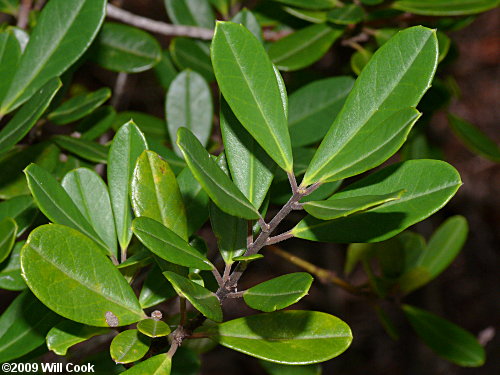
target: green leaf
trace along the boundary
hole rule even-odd
[[[153,338],[167,336],[171,331],[169,326],[165,322],[152,319],[146,319],[138,322],[137,327],[138,330],[145,335]]]
[[[335,195],[327,200],[321,201],[307,201],[303,206],[306,212],[316,218],[323,220],[330,220],[351,215],[357,212],[366,210],[394,200],[400,199],[402,195],[404,195],[405,190],[400,190],[395,192],[381,195],[375,195],[359,196],[337,199]]]
[[[105,102],[111,95],[111,90],[105,87],[93,92],[77,95],[71,98],[58,107],[48,115],[48,119],[52,122],[58,125],[64,125],[78,120],[88,115]]]
[[[333,8],[337,5],[337,0],[274,0],[274,1],[285,4],[299,7],[301,8],[317,10]]]
[[[47,334],[46,341],[48,349],[59,355],[64,356],[67,354],[67,350],[72,346],[98,335],[104,334],[109,332],[109,328],[95,327],[81,324],[68,320],[64,320],[52,328]]]
[[[289,130],[293,147],[303,146],[311,144],[321,140],[326,135],[331,124],[340,111],[344,103],[347,96],[352,88],[354,81],[351,77],[343,76],[339,76],[315,81],[301,88],[290,95],[289,100],[290,111],[289,114]]]
[[[0,132],[0,155],[2,155],[8,151],[30,131],[37,121],[45,111],[61,86],[61,82],[57,77],[47,82],[40,90],[39,89],[33,96],[14,116],[5,126]]]
[[[22,54],[21,47],[13,31],[7,31],[5,30],[0,32],[0,103],[5,94],[8,89],[17,67]],[[2,8],[2,4],[0,0],[0,11]],[[13,15],[17,16],[17,12]]]
[[[209,196],[220,209],[231,215],[248,219],[258,219],[260,215],[253,205],[250,203],[239,189],[221,169],[211,157],[198,140],[187,128],[180,128],[178,132],[177,142],[192,173]]]
[[[280,70],[287,71],[299,70],[308,66],[319,60],[325,54],[335,41],[338,38],[342,35],[344,29],[335,29],[322,22],[321,24],[312,25],[304,28],[281,39],[271,45],[268,51],[270,57],[272,61]]]
[[[185,211],[189,213],[187,216],[188,236],[197,231],[207,220],[209,216],[208,208],[209,200],[208,196],[191,172],[189,168],[185,167],[177,177],[177,180],[184,204],[185,208]]]
[[[213,265],[194,248],[189,245],[184,239],[180,237],[173,231],[157,221],[147,217],[139,217],[133,220],[132,228],[134,233],[146,247],[161,258],[173,263],[188,267],[192,267],[205,270],[209,270],[213,269]]]
[[[304,272],[297,272],[284,275],[259,284],[245,291],[243,297],[247,305],[255,309],[266,312],[270,312],[282,309],[291,305],[297,302],[308,293],[310,287],[313,281],[313,277],[309,274]]]
[[[231,0],[209,0],[213,7],[219,11],[224,17],[227,17],[231,3]]]
[[[234,261],[245,262],[252,262],[252,261],[264,258],[265,257],[261,254],[252,254],[254,255],[244,256],[237,256],[231,259]]]
[[[147,149],[147,144],[143,134],[133,122],[129,121],[120,128],[113,139],[108,156],[108,163],[107,176],[110,195],[118,238],[121,248],[126,249],[130,241],[132,234],[131,228],[132,214],[130,204],[130,183],[137,158]]]
[[[283,9],[284,11],[293,16],[302,20],[313,23],[322,23],[326,22],[326,18],[327,12],[320,10],[311,10],[295,8],[284,6]]]
[[[109,148],[108,147],[92,141],[75,137],[59,135],[54,137],[54,141],[57,145],[66,150],[84,159],[98,163],[107,163],[108,159]]]
[[[161,58],[161,49],[160,45],[156,39],[146,32],[135,27],[122,24],[106,22],[103,26],[96,40],[96,47],[92,56],[93,60],[98,64],[108,70],[119,72],[136,73],[146,71],[158,64]]]
[[[0,12],[10,14],[8,15],[16,16],[18,15],[18,11],[20,0],[0,0]]]
[[[260,360],[259,362],[261,366],[265,369],[268,374],[273,375],[322,375],[322,370],[321,365],[317,364],[300,366],[294,365],[286,365]]]
[[[360,49],[362,50],[357,50],[351,57],[350,63],[351,67],[351,68],[356,75],[360,75],[365,66],[367,65],[373,54],[369,50],[365,49]]]
[[[418,26],[400,32],[375,53],[358,78],[342,109],[320,146],[306,172],[302,185],[306,186],[316,182],[327,182],[359,174],[380,164],[391,156],[402,144],[412,126],[418,118],[419,114],[414,108],[430,85],[436,68],[438,52],[435,31]]]
[[[27,46],[22,56],[18,67],[0,107],[0,115],[13,110],[30,98],[33,94],[52,78],[59,76],[71,66],[85,51],[95,37],[104,19],[106,0],[77,0],[70,2],[63,0],[52,0],[43,9],[38,19]]]
[[[146,113],[134,111],[124,111],[119,113],[118,113],[113,123],[113,127],[116,131],[124,124],[129,121],[133,121],[140,130],[142,132],[143,132],[146,138],[166,140],[168,139],[167,129],[166,129],[164,120]]]
[[[129,363],[134,362],[142,358],[146,354],[149,349],[151,339],[135,329],[129,329],[118,334],[111,342],[110,351],[111,358],[117,363]]]
[[[168,299],[177,295],[175,291],[167,281],[163,275],[161,270],[158,265],[154,265],[148,273],[142,287],[139,298],[140,305],[144,309],[154,306]]]
[[[327,15],[327,19],[328,21],[336,24],[345,25],[355,24],[362,21],[364,17],[363,9],[359,6],[354,4],[347,4],[347,5],[333,9]]]
[[[112,106],[102,106],[96,110],[80,122],[75,129],[77,132],[81,133],[81,139],[91,140],[95,140],[108,131],[111,127],[116,116],[116,112]]]
[[[21,275],[20,256],[20,251],[25,241],[21,241],[16,243],[8,258],[2,263],[0,263],[0,288],[13,291],[21,291],[27,288],[27,287]]]
[[[396,9],[416,14],[435,16],[453,16],[475,14],[483,12],[496,7],[500,4],[500,1],[496,0],[402,0],[394,2],[392,6]]]
[[[171,368],[172,360],[170,356],[166,355],[166,353],[162,353],[152,357],[135,365],[121,374],[126,375],[143,375],[147,374],[156,375],[169,375]]]
[[[244,8],[234,16],[231,20],[231,22],[243,25],[263,44],[263,39],[262,30],[261,26],[256,18],[252,12],[245,8]]]
[[[41,226],[32,231],[21,253],[21,264],[23,275],[29,287],[44,304],[59,314],[71,320],[90,325],[102,327],[108,327],[107,318],[110,315],[116,318],[119,326],[126,325],[142,320],[145,316],[133,291],[116,267],[102,253],[95,243],[79,232],[71,228],[56,224]]]
[[[208,0],[192,0],[186,1],[168,0],[164,0],[167,12],[170,19],[174,24],[196,26],[207,28],[213,28],[214,24],[215,16],[211,8]]]
[[[500,147],[491,139],[472,124],[454,115],[450,114],[448,116],[449,124],[454,132],[464,143],[472,151],[480,155],[496,162],[500,162]]]
[[[292,231],[294,236],[315,241],[348,243],[359,242],[377,242],[390,238],[410,226],[428,217],[444,206],[456,192],[461,184],[460,176],[452,166],[444,162],[435,160],[413,160],[392,165],[368,176],[349,186],[343,191],[335,195],[335,199],[372,195],[385,194],[389,191],[407,190],[401,199],[392,201],[358,214],[330,221],[321,221],[308,216],[301,221]]]
[[[403,311],[410,322],[413,328],[423,341],[440,356],[458,365],[468,367],[477,367],[483,365],[485,361],[485,350],[478,342],[473,335],[454,324],[446,320],[424,310],[408,305],[403,305]]]
[[[290,310],[254,315],[228,321],[221,324],[208,332],[216,342],[224,346],[258,358],[277,363],[298,365],[322,362],[338,356],[348,348],[352,340],[352,334],[348,325],[336,317],[325,313],[312,311]]]
[[[173,80],[174,80],[178,73],[172,61],[172,59],[168,50],[164,50],[162,53],[160,62],[156,65],[155,65],[154,69],[162,87],[167,90]]]
[[[167,271],[163,273],[170,282],[179,295],[186,298],[191,304],[207,318],[217,322],[222,321],[223,315],[220,302],[216,295],[209,290],[188,279],[177,274],[176,273]]]
[[[173,39],[170,44],[169,49],[171,55],[177,67],[181,69],[191,69],[197,72],[206,80],[210,82],[215,79],[210,58],[210,47],[206,42],[198,41],[188,38],[179,37]]]
[[[451,39],[444,33],[438,30],[436,35],[437,35],[438,42],[439,48],[439,56],[438,63],[442,62],[447,55],[449,51],[451,43]]]
[[[45,336],[50,329],[61,320],[61,317],[50,310],[43,304],[29,291],[24,291],[10,304],[0,317],[0,362],[3,363],[20,357],[39,347],[45,343]]]
[[[0,202],[0,220],[10,217],[15,220],[17,227],[17,237],[23,234],[26,229],[29,228],[36,218],[38,213],[38,212],[32,198],[29,196],[19,196],[10,199],[6,201]]]
[[[4,261],[9,255],[14,245],[18,228],[18,227],[14,219],[8,217],[0,220],[0,263]]]
[[[79,168],[71,171],[64,176],[61,184],[71,198],[82,214],[92,226],[95,231],[106,244],[111,254],[117,257],[117,247],[116,234],[113,215],[108,191],[107,187],[99,175],[95,172],[86,168]]]
[[[134,171],[131,184],[131,203],[136,217],[143,216],[156,220],[174,232],[183,239],[188,240],[186,214],[182,198],[175,176],[168,163],[163,160],[155,153],[151,151],[144,151],[138,159]]]
[[[167,124],[170,138],[174,144],[177,139],[177,132],[180,127],[187,127],[196,136],[203,146],[207,145],[211,133],[213,113],[213,106],[210,88],[202,76],[195,72],[187,70],[180,73],[172,83],[167,93],[166,102]],[[181,154],[177,146],[173,146],[176,153]]]
[[[287,127],[286,114],[283,110],[280,90],[271,61],[259,40],[243,26],[228,22],[218,22],[212,44],[212,61],[216,78],[223,95],[235,115],[245,128],[282,169],[288,172],[293,172],[293,163],[291,145]]]

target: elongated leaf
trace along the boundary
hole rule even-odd
[[[62,148],[84,159],[98,163],[107,163],[108,157],[109,148],[105,146],[95,142],[84,139],[67,136],[58,135],[54,139],[55,143]]]
[[[252,12],[245,8],[244,8],[233,17],[230,21],[238,24],[242,24],[244,26],[262,43],[263,41],[262,29],[258,21]]]
[[[284,275],[259,284],[245,291],[243,297],[247,305],[255,309],[266,312],[270,312],[282,309],[295,303],[307,294],[314,278],[310,274],[303,272],[297,272]]]
[[[500,4],[500,1],[496,0],[398,0],[392,6],[397,9],[416,14],[436,16],[454,16],[480,13],[496,7]]]
[[[301,183],[305,186],[318,181],[324,182],[332,181],[361,173],[380,164],[392,155],[403,143],[411,127],[420,115],[415,109],[409,108],[416,106],[423,95],[429,87],[436,68],[438,53],[435,31],[418,26],[400,32],[375,53],[358,78],[341,111],[317,151]]]
[[[131,121],[121,127],[116,134],[111,145],[108,157],[108,164],[107,175],[108,183],[118,239],[122,249],[126,249],[132,236],[131,228],[132,214],[130,204],[130,183],[137,158],[147,149],[147,144],[143,134],[134,123]]]
[[[336,8],[330,11],[327,15],[327,21],[342,25],[348,25],[357,23],[363,20],[364,16],[363,10],[360,6],[353,4],[349,4],[344,6]]]
[[[325,54],[335,41],[338,38],[342,35],[343,29],[330,27],[325,23],[311,25],[285,37],[274,43],[270,47],[268,51],[270,59],[280,70],[287,71],[292,71],[304,68],[312,64],[321,58]]]
[[[38,212],[32,198],[29,196],[18,196],[6,201],[0,202],[0,220],[10,217],[15,220],[17,227],[17,235],[18,237],[33,223],[36,218]]]
[[[71,320],[90,325],[102,327],[108,327],[107,319],[110,315],[117,319],[117,325],[121,326],[130,324],[146,318],[132,289],[114,265],[102,253],[95,243],[74,229],[56,224],[41,226],[32,231],[21,253],[21,265],[24,277],[29,287],[44,304],[59,314]]]
[[[58,125],[64,125],[78,120],[89,114],[106,101],[111,95],[111,90],[108,88],[102,88],[98,90],[90,93],[86,93],[75,96],[65,102],[48,115],[49,120]]]
[[[228,22],[218,22],[212,44],[212,61],[216,78],[223,95],[235,115],[245,128],[282,169],[289,172],[293,171],[293,163],[291,145],[287,127],[286,115],[283,110],[279,86],[275,76],[273,66],[261,43],[243,26]]]
[[[86,168],[78,168],[66,174],[62,181],[62,186],[71,198],[82,214],[92,226],[97,234],[106,244],[110,253],[117,257],[117,247],[116,234],[113,215],[108,191],[107,187],[98,174],[91,170]]]
[[[20,251],[25,241],[21,241],[16,243],[8,258],[2,263],[0,263],[0,288],[8,290],[16,291],[20,291],[26,289],[27,287],[21,275],[20,256]]]
[[[187,228],[188,235],[190,235],[197,231],[206,221],[209,216],[208,208],[209,200],[208,196],[191,172],[189,168],[185,167],[177,176],[177,180],[184,204],[185,208],[185,211],[189,213],[187,216]]]
[[[87,340],[95,336],[109,332],[109,328],[88,326],[89,325],[84,325],[68,320],[64,320],[52,328],[47,334],[46,341],[48,349],[59,355],[65,356],[69,348],[74,345]]]
[[[390,238],[410,226],[426,218],[444,206],[456,192],[461,184],[460,176],[454,168],[445,162],[433,160],[412,160],[387,167],[349,186],[342,193],[335,194],[336,199],[372,195],[385,194],[390,191],[406,190],[403,197],[355,215],[330,221],[323,221],[307,216],[292,230],[294,236],[315,241],[348,243],[359,242],[377,242]]]
[[[174,80],[178,73],[172,61],[172,59],[168,50],[164,50],[162,53],[160,62],[154,67],[157,76],[161,84],[164,89],[168,90],[171,83]]]
[[[352,334],[348,325],[336,317],[322,312],[294,310],[296,311],[283,311],[254,315],[225,322],[213,328],[209,333],[214,340],[224,346],[264,360],[285,364],[308,364],[322,362],[338,356],[348,348],[352,340]]]
[[[259,213],[210,156],[195,136],[187,128],[180,128],[178,132],[177,144],[181,150],[188,165],[194,176],[202,186],[206,192],[218,207],[225,212],[235,216],[250,219],[259,219]]]
[[[69,2],[65,0],[52,0],[43,9],[31,36],[25,51],[22,56],[18,67],[0,107],[0,114],[9,112],[16,108],[27,100],[40,88],[51,79],[60,75],[66,70],[83,54],[97,34],[105,15],[106,0],[77,0]]]
[[[171,140],[174,142],[177,138],[177,132],[180,127],[185,127],[191,130],[202,144],[206,146],[211,133],[213,112],[213,107],[210,89],[208,85],[203,78],[198,73],[188,70],[180,73],[172,83],[167,94],[166,101],[167,125]],[[179,155],[182,155],[176,145],[174,148]]]
[[[75,130],[81,134],[81,139],[91,140],[95,140],[98,138],[110,129],[116,116],[116,112],[112,106],[102,106],[96,110],[80,122],[77,126]]]
[[[54,78],[46,83],[43,87],[36,92],[33,96],[15,115],[0,132],[0,156],[8,151],[30,131],[47,108],[55,95],[61,86],[61,82],[58,78]]]
[[[209,290],[188,279],[173,272],[168,272],[168,271],[163,273],[170,282],[179,295],[184,297],[199,311],[207,318],[217,322],[222,321],[223,317],[219,300],[216,295]]]
[[[103,26],[96,40],[96,48],[92,57],[94,61],[106,69],[118,72],[136,73],[148,70],[158,64],[161,58],[161,48],[157,40],[148,33],[137,28],[122,24],[106,22]]]
[[[134,233],[145,246],[161,258],[173,263],[189,267],[207,270],[211,270],[213,266],[210,262],[195,249],[190,246],[187,242],[171,230],[157,221],[147,217],[140,217],[134,219],[132,228]]]
[[[170,44],[169,49],[172,58],[179,69],[191,69],[198,73],[206,80],[210,82],[215,79],[210,57],[210,47],[206,42],[198,41],[188,38],[174,38]]]
[[[143,334],[153,338],[158,337],[162,337],[168,335],[171,331],[169,326],[165,322],[152,319],[147,319],[140,321],[137,325],[137,329]]]
[[[321,140],[326,134],[332,122],[338,114],[344,103],[347,96],[352,88],[354,81],[351,77],[341,76],[315,81],[301,88],[290,95],[289,100],[290,111],[289,116],[289,128],[292,145],[295,147],[307,145]]]
[[[135,329],[129,329],[118,334],[111,343],[110,350],[110,354],[113,360],[117,363],[130,363],[139,360],[146,354],[149,349],[151,339]]]
[[[166,353],[162,353],[152,357],[135,365],[121,374],[128,375],[143,375],[147,374],[156,375],[170,375],[171,371],[172,360],[170,356],[166,355]]]
[[[299,8],[296,8],[285,6],[282,9],[287,13],[295,17],[308,22],[315,23],[322,23],[326,22],[327,11],[321,10],[311,10]]]
[[[161,270],[158,265],[153,265],[145,280],[140,293],[139,300],[142,308],[145,309],[156,305],[168,299],[177,295],[175,291],[163,275]]]
[[[424,310],[408,305],[404,305],[403,310],[415,331],[424,342],[439,355],[448,360],[461,366],[472,367],[477,367],[483,365],[485,361],[485,351],[472,334],[464,330],[458,326],[446,320]]]
[[[211,8],[208,0],[189,0],[185,1],[169,0],[164,0],[165,6],[169,17],[174,24],[197,26],[207,28],[213,28],[214,24],[215,16]]]
[[[274,0],[274,1],[302,8],[309,9],[327,9],[332,8],[337,5],[337,0]]]
[[[37,348],[45,343],[45,336],[50,329],[59,322],[62,318],[50,310],[43,304],[29,291],[24,291],[13,301],[0,317],[0,362],[3,363],[22,356]]]
[[[8,217],[0,220],[0,263],[4,261],[8,257],[10,253],[13,248],[17,233],[18,227],[14,219]]]
[[[179,236],[187,240],[187,226],[186,215],[182,198],[175,176],[168,163],[164,161],[155,153],[151,151],[144,151],[138,159],[134,171],[131,184],[131,199],[134,212],[137,217],[142,216],[151,218],[161,223]]]
[[[22,54],[21,47],[13,31],[2,31],[0,34],[0,104],[9,87],[18,65]],[[17,12],[13,15],[17,16]],[[0,1],[0,8],[2,5]]]

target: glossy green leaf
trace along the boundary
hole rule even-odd
[[[153,338],[158,337],[162,337],[168,335],[171,331],[169,326],[165,322],[152,319],[147,319],[140,321],[137,325],[137,329],[143,334]]]
[[[303,206],[306,212],[316,218],[323,220],[330,220],[351,215],[357,212],[366,210],[394,200],[400,199],[403,194],[404,196],[404,190],[400,190],[392,193],[377,195],[358,196],[338,199],[334,196],[325,201],[307,201]]]
[[[168,50],[164,50],[161,55],[161,59],[159,63],[154,67],[156,74],[160,83],[164,89],[168,90],[171,83],[174,80],[178,73],[172,61],[172,59]]]
[[[54,141],[57,145],[66,150],[84,159],[97,163],[107,163],[108,159],[108,155],[109,149],[108,147],[95,142],[80,138],[76,138],[69,136],[57,135],[59,136],[54,137]]]
[[[48,82],[40,89],[33,96],[14,116],[2,129],[0,132],[0,156],[8,151],[30,131],[47,108],[55,95],[61,86],[61,82],[57,77]]]
[[[344,103],[347,96],[352,88],[354,81],[351,77],[343,76],[339,76],[315,81],[301,88],[290,95],[289,100],[290,111],[289,114],[289,128],[292,145],[295,147],[308,145],[316,142],[322,139],[328,131],[333,121],[338,114]]]
[[[0,263],[4,261],[8,257],[10,253],[13,248],[17,233],[18,227],[14,219],[8,217],[0,220]]]
[[[251,11],[245,8],[244,8],[234,16],[230,21],[234,23],[241,24],[247,28],[262,44],[263,41],[262,28],[258,21]]]
[[[182,198],[175,176],[168,163],[163,160],[155,153],[151,151],[144,151],[138,159],[134,171],[131,184],[131,201],[134,212],[137,217],[144,216],[155,220],[161,223],[179,236],[187,240],[187,226],[186,215]]]
[[[500,162],[500,148],[494,141],[472,124],[454,115],[450,114],[448,117],[449,123],[452,129],[455,133],[464,143],[472,151],[493,161]]]
[[[216,78],[223,95],[235,115],[245,128],[282,169],[291,172],[293,168],[291,145],[287,127],[286,114],[283,110],[280,90],[271,61],[259,40],[243,26],[228,22],[218,22],[212,44],[212,61]]]
[[[88,326],[89,325],[84,325],[68,320],[64,320],[52,328],[47,334],[46,341],[48,349],[59,355],[63,356],[67,354],[67,350],[72,346],[98,335],[104,334],[109,332],[109,328]]]
[[[167,124],[170,138],[174,144],[177,139],[177,132],[179,128],[184,127],[188,128],[196,136],[203,146],[207,145],[211,133],[213,113],[213,106],[210,88],[202,76],[193,71],[187,70],[180,73],[172,83],[167,93],[166,102]],[[174,146],[176,153],[181,154],[177,146]]]
[[[0,317],[0,362],[3,363],[20,357],[39,347],[45,343],[45,336],[49,330],[61,320],[61,317],[50,310],[43,304],[29,291],[24,291],[10,304]]]
[[[216,295],[209,290],[188,279],[173,272],[168,272],[168,271],[163,273],[170,282],[179,295],[186,298],[191,304],[207,318],[217,322],[222,321],[223,315],[220,302]]]
[[[196,26],[207,28],[213,28],[214,24],[215,16],[210,6],[209,0],[189,0],[185,1],[169,0],[164,0],[167,12],[170,19],[174,24]]]
[[[285,365],[277,363],[260,360],[259,362],[269,375],[322,375],[322,370],[321,365],[317,364],[297,366],[298,365]]]
[[[274,0],[274,1],[285,4],[299,7],[307,9],[327,9],[335,7],[337,4],[337,0]]]
[[[178,132],[177,144],[181,150],[188,165],[194,176],[202,186],[206,192],[218,207],[225,212],[234,216],[250,219],[258,219],[260,215],[253,205],[249,202],[243,194],[238,188],[222,170],[210,156],[195,136],[186,128],[180,128]]]
[[[134,27],[122,24],[106,22],[103,26],[96,40],[96,46],[92,57],[95,62],[106,69],[118,72],[136,73],[148,70],[158,64],[161,58],[161,47],[157,40],[152,36],[146,32]]]
[[[146,354],[149,349],[151,339],[135,329],[129,329],[118,334],[111,342],[110,351],[111,358],[117,363],[129,363],[134,362],[142,358]]]
[[[411,127],[418,118],[419,112],[412,108],[417,105],[422,96],[429,87],[436,68],[438,52],[435,31],[418,26],[400,32],[375,53],[358,78],[341,111],[317,151],[306,173],[302,184],[306,186],[319,181],[323,182],[332,181],[361,173],[380,164],[397,151],[404,141]]]
[[[385,194],[390,191],[407,190],[401,199],[392,201],[358,214],[330,221],[322,221],[308,216],[292,229],[292,233],[297,237],[316,241],[349,243],[358,242],[377,242],[390,238],[410,226],[428,217],[444,206],[453,196],[461,185],[460,177],[457,171],[450,165],[444,162],[435,160],[413,160],[389,166],[358,181],[334,196],[340,198]]]
[[[170,356],[166,355],[166,353],[162,353],[147,359],[147,360],[140,362],[122,373],[124,375],[170,375],[171,369],[172,360]]]
[[[3,220],[5,218],[10,217],[14,219],[17,225],[17,237],[23,234],[26,229],[33,223],[37,216],[38,210],[37,210],[32,198],[29,196],[19,196],[10,199],[6,201],[0,202],[0,220]]]
[[[190,246],[187,242],[173,231],[157,221],[147,217],[139,217],[133,220],[132,228],[134,233],[146,247],[161,258],[173,263],[188,267],[192,267],[205,270],[210,270],[214,267],[209,261],[194,248]]]
[[[206,80],[210,82],[215,79],[210,58],[210,47],[206,42],[198,41],[188,38],[174,38],[170,44],[169,49],[172,58],[179,69],[191,69],[200,74]]]
[[[477,367],[483,365],[485,361],[485,351],[473,335],[456,325],[446,320],[424,310],[408,305],[403,305],[403,310],[415,331],[424,342],[439,355],[448,360],[461,366],[470,367]]]
[[[261,254],[252,254],[254,255],[244,256],[237,256],[232,259],[233,261],[246,262],[252,262],[252,261],[264,258],[265,257]]]
[[[58,224],[42,225],[32,231],[21,253],[21,264],[23,275],[29,287],[44,304],[59,314],[71,320],[90,325],[102,327],[108,327],[107,318],[108,314],[115,317],[119,326],[127,325],[142,320],[145,316],[133,291],[119,271],[101,251],[94,242],[76,230]]]
[[[16,243],[8,258],[2,263],[0,263],[0,288],[3,289],[15,291],[20,291],[26,289],[27,287],[21,275],[20,256],[20,251],[25,241],[21,241]]]
[[[190,235],[197,231],[207,220],[209,216],[208,208],[209,202],[209,197],[195,178],[189,168],[185,167],[177,176],[177,180],[184,204],[186,212],[188,212],[187,221],[188,235]]]
[[[102,88],[93,92],[80,94],[71,98],[58,107],[48,115],[48,119],[52,122],[58,125],[64,125],[78,120],[88,115],[105,102],[111,95],[111,90],[108,88]]]
[[[9,87],[18,65],[22,53],[20,44],[12,31],[5,30],[0,32],[0,104]],[[2,4],[0,1],[0,9],[2,8]],[[13,15],[17,16],[17,12]]]
[[[117,247],[116,234],[113,215],[108,191],[107,187],[99,175],[95,172],[86,168],[79,168],[71,171],[64,176],[61,184],[71,198],[82,214],[92,226],[95,231],[106,244],[110,253],[117,257]]]
[[[186,164],[184,160],[180,157],[170,148],[165,145],[165,142],[163,142],[150,136],[146,136],[148,147],[150,150],[155,152],[168,163],[174,174],[178,175],[182,170],[186,168]]]
[[[43,9],[34,28],[25,51],[22,56],[17,69],[0,107],[0,113],[7,113],[16,108],[27,100],[49,80],[60,75],[66,70],[83,54],[97,34],[105,15],[106,0],[77,0],[70,2],[63,0],[52,0]],[[59,22],[53,22],[56,18]]]
[[[255,309],[266,312],[270,312],[282,309],[295,303],[305,296],[308,292],[314,278],[310,274],[303,272],[297,272],[284,275],[259,284],[245,291],[243,297],[247,305]]]
[[[214,340],[224,346],[258,358],[277,363],[298,365],[322,362],[338,356],[348,348],[352,340],[352,334],[348,325],[336,317],[325,313],[312,311],[290,310],[254,315],[227,321],[219,325],[209,332]]]
[[[289,7],[286,6],[282,8],[284,11],[293,16],[305,21],[315,23],[322,23],[326,22],[327,11],[319,10],[310,10],[306,9]]]
[[[325,54],[338,37],[342,36],[343,30],[333,28],[324,23],[312,25],[302,29],[279,40],[271,45],[268,51],[270,57],[272,61],[280,70],[289,71],[299,70],[308,66],[319,60]]]
[[[341,7],[336,8],[330,11],[327,15],[327,19],[328,21],[336,24],[345,25],[355,24],[363,20],[364,16],[363,10],[360,6],[353,4],[348,4]]]
[[[397,9],[416,14],[435,16],[454,16],[480,13],[496,7],[500,4],[500,1],[496,0],[398,0],[392,6]]]
[[[153,265],[152,269],[148,273],[141,290],[139,298],[139,302],[144,309],[155,306],[164,301],[177,295],[175,291],[163,275],[161,270],[158,265]]]
[[[147,149],[147,144],[143,134],[133,122],[129,121],[120,128],[113,139],[108,156],[108,160],[107,177],[111,201],[119,243],[122,249],[125,249],[129,244],[132,234],[131,228],[132,214],[130,203],[130,183],[137,158]]]

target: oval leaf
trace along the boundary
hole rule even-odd
[[[393,3],[393,7],[397,9],[416,14],[435,16],[454,16],[480,13],[496,7],[500,4],[500,1],[496,0],[400,0]]]
[[[66,355],[68,349],[72,346],[98,335],[104,334],[109,332],[109,328],[88,326],[89,325],[84,325],[68,320],[64,320],[51,329],[46,336],[46,341],[48,349],[59,355],[63,356]]]
[[[210,46],[205,42],[181,37],[183,38],[174,38],[171,42],[169,48],[170,53],[176,65],[180,69],[191,69],[198,73],[206,80],[210,82],[215,79],[210,57]]]
[[[162,353],[152,357],[135,365],[131,368],[127,370],[122,373],[124,375],[143,375],[147,374],[162,375],[170,375],[171,366],[172,362],[171,358],[166,353]]]
[[[3,30],[0,34],[0,104],[8,89],[14,75],[20,60],[22,52],[21,50],[21,46],[12,30]],[[0,0],[0,7],[4,6]],[[17,11],[12,15],[17,16]],[[0,8],[2,12],[5,11],[1,8]]]
[[[165,322],[152,319],[146,319],[138,322],[137,327],[138,330],[145,335],[153,338],[167,336],[171,331],[169,326]]]
[[[337,0],[274,0],[281,3],[282,3],[307,9],[317,10],[333,8],[338,4]]]
[[[16,291],[20,291],[26,289],[27,287],[25,282],[21,275],[20,256],[20,251],[25,241],[21,241],[16,243],[8,258],[4,262],[0,264],[0,288],[8,290]]]
[[[236,14],[231,20],[231,22],[244,25],[262,44],[263,40],[262,29],[258,21],[253,13],[244,7],[243,9]]]
[[[7,217],[0,221],[0,263],[4,261],[9,255],[14,245],[16,237],[18,227],[13,218]]]
[[[151,339],[135,329],[129,329],[115,336],[110,345],[110,354],[112,359],[117,363],[130,363],[139,360],[146,354],[149,349]]]
[[[185,208],[185,211],[190,213],[187,217],[188,236],[195,233],[207,220],[209,216],[208,207],[210,199],[205,191],[195,178],[188,167],[186,167],[181,171],[177,177],[177,180],[184,204]]]
[[[214,24],[215,16],[211,8],[208,0],[192,0],[186,1],[168,0],[164,0],[166,9],[169,17],[174,24],[196,26],[207,28],[213,28]]]

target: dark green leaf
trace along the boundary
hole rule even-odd
[[[189,168],[185,167],[177,177],[177,180],[184,204],[186,212],[188,212],[187,218],[188,234],[189,236],[195,232],[205,223],[209,216],[208,208],[209,200],[208,196],[191,172]]]
[[[261,43],[263,42],[262,29],[258,21],[255,17],[252,12],[245,8],[244,8],[234,16],[230,21],[234,23],[241,24],[247,28]]]
[[[169,17],[174,24],[196,26],[207,28],[213,28],[214,24],[215,16],[211,8],[208,0],[192,0],[186,1],[168,0],[164,0],[166,9]]]
[[[322,375],[322,370],[321,365],[317,364],[300,366],[294,365],[286,365],[260,360],[259,362],[269,375]]]
[[[146,137],[153,139],[159,139],[164,140],[168,139],[167,131],[164,120],[146,113],[134,111],[124,111],[119,113],[118,113],[113,123],[113,127],[116,131],[124,124],[129,121],[133,121],[139,129],[143,132]]]
[[[351,57],[350,63],[351,67],[351,68],[356,75],[360,75],[362,71],[371,58],[373,54],[368,50],[364,49],[363,49],[356,51]]]
[[[315,23],[322,23],[326,22],[327,11],[319,10],[313,10],[294,8],[285,6],[283,9],[284,11],[293,16],[305,21]]]
[[[159,63],[155,65],[154,69],[162,87],[167,90],[173,80],[174,80],[178,73],[172,61],[170,54],[168,50],[164,50],[161,55],[161,59]]]
[[[204,79],[210,82],[215,79],[210,58],[210,47],[206,42],[193,40],[188,38],[174,38],[170,44],[169,49],[172,58],[179,69],[192,69],[204,77]]]
[[[130,329],[120,333],[112,340],[110,348],[110,354],[113,360],[117,363],[129,363],[134,362],[142,358],[146,354],[149,349],[151,339],[135,329]]]
[[[92,141],[84,139],[67,136],[59,135],[54,137],[54,140],[57,145],[66,150],[86,160],[92,161],[96,163],[107,163],[108,159],[109,148],[108,147]]]
[[[17,16],[18,15],[18,11],[20,0],[0,0],[0,12],[6,13],[13,16]]]
[[[327,21],[342,25],[346,25],[355,24],[363,20],[364,16],[363,10],[360,6],[353,4],[348,4],[341,7],[336,8],[330,11],[327,15]]]
[[[147,374],[160,375],[169,375],[170,373],[172,360],[170,356],[166,355],[166,353],[162,353],[152,357],[135,365],[121,374],[126,375],[143,375]]]
[[[22,54],[21,47],[13,31],[4,30],[0,32],[0,104],[9,87],[18,65]],[[2,9],[2,5],[5,6],[0,0],[0,10]],[[17,16],[17,12],[13,15]]]
[[[296,6],[301,8],[310,9],[327,9],[335,7],[337,4],[337,0],[273,0],[275,1],[289,5]]]
[[[145,309],[154,306],[176,295],[175,291],[167,281],[163,275],[161,269],[157,265],[153,265],[146,278],[142,287],[139,298],[139,301],[144,310]]]
[[[398,0],[392,6],[397,9],[416,14],[435,16],[454,16],[480,13],[496,7],[500,4],[500,1],[496,0]]]
[[[68,320],[64,320],[52,328],[47,334],[46,341],[48,349],[51,350],[58,355],[64,356],[69,348],[74,345],[87,340],[95,336],[107,333],[110,330],[107,328],[84,325]]]
[[[0,220],[0,263],[4,261],[9,255],[14,245],[18,228],[18,227],[14,219],[8,217]]]
[[[20,252],[21,248],[24,244],[24,240],[15,244],[14,248],[11,252],[10,256],[4,262],[0,264],[0,288],[8,290],[16,291],[20,291],[27,288],[27,287],[21,275],[20,256]]]
[[[111,127],[116,116],[116,112],[112,106],[104,106],[97,109],[91,114],[84,119],[77,125],[76,130],[77,132],[81,133],[81,139],[92,140],[96,139],[108,131]]]
[[[439,48],[439,57],[438,62],[440,62],[444,60],[444,59],[447,55],[450,48],[451,43],[451,39],[444,33],[438,30],[437,35],[438,42]]]
[[[137,325],[137,329],[143,334],[153,338],[158,337],[162,337],[168,335],[171,331],[169,326],[165,322],[152,319],[147,319],[140,321]]]
[[[233,261],[246,262],[252,262],[252,261],[264,258],[265,257],[261,254],[252,254],[254,255],[244,256],[239,256],[235,257],[232,259]]]
[[[32,198],[29,196],[19,196],[0,203],[0,220],[3,220],[5,218],[10,217],[14,219],[18,227],[17,232],[18,237],[23,234],[26,229],[29,228],[36,218],[38,212]]]

